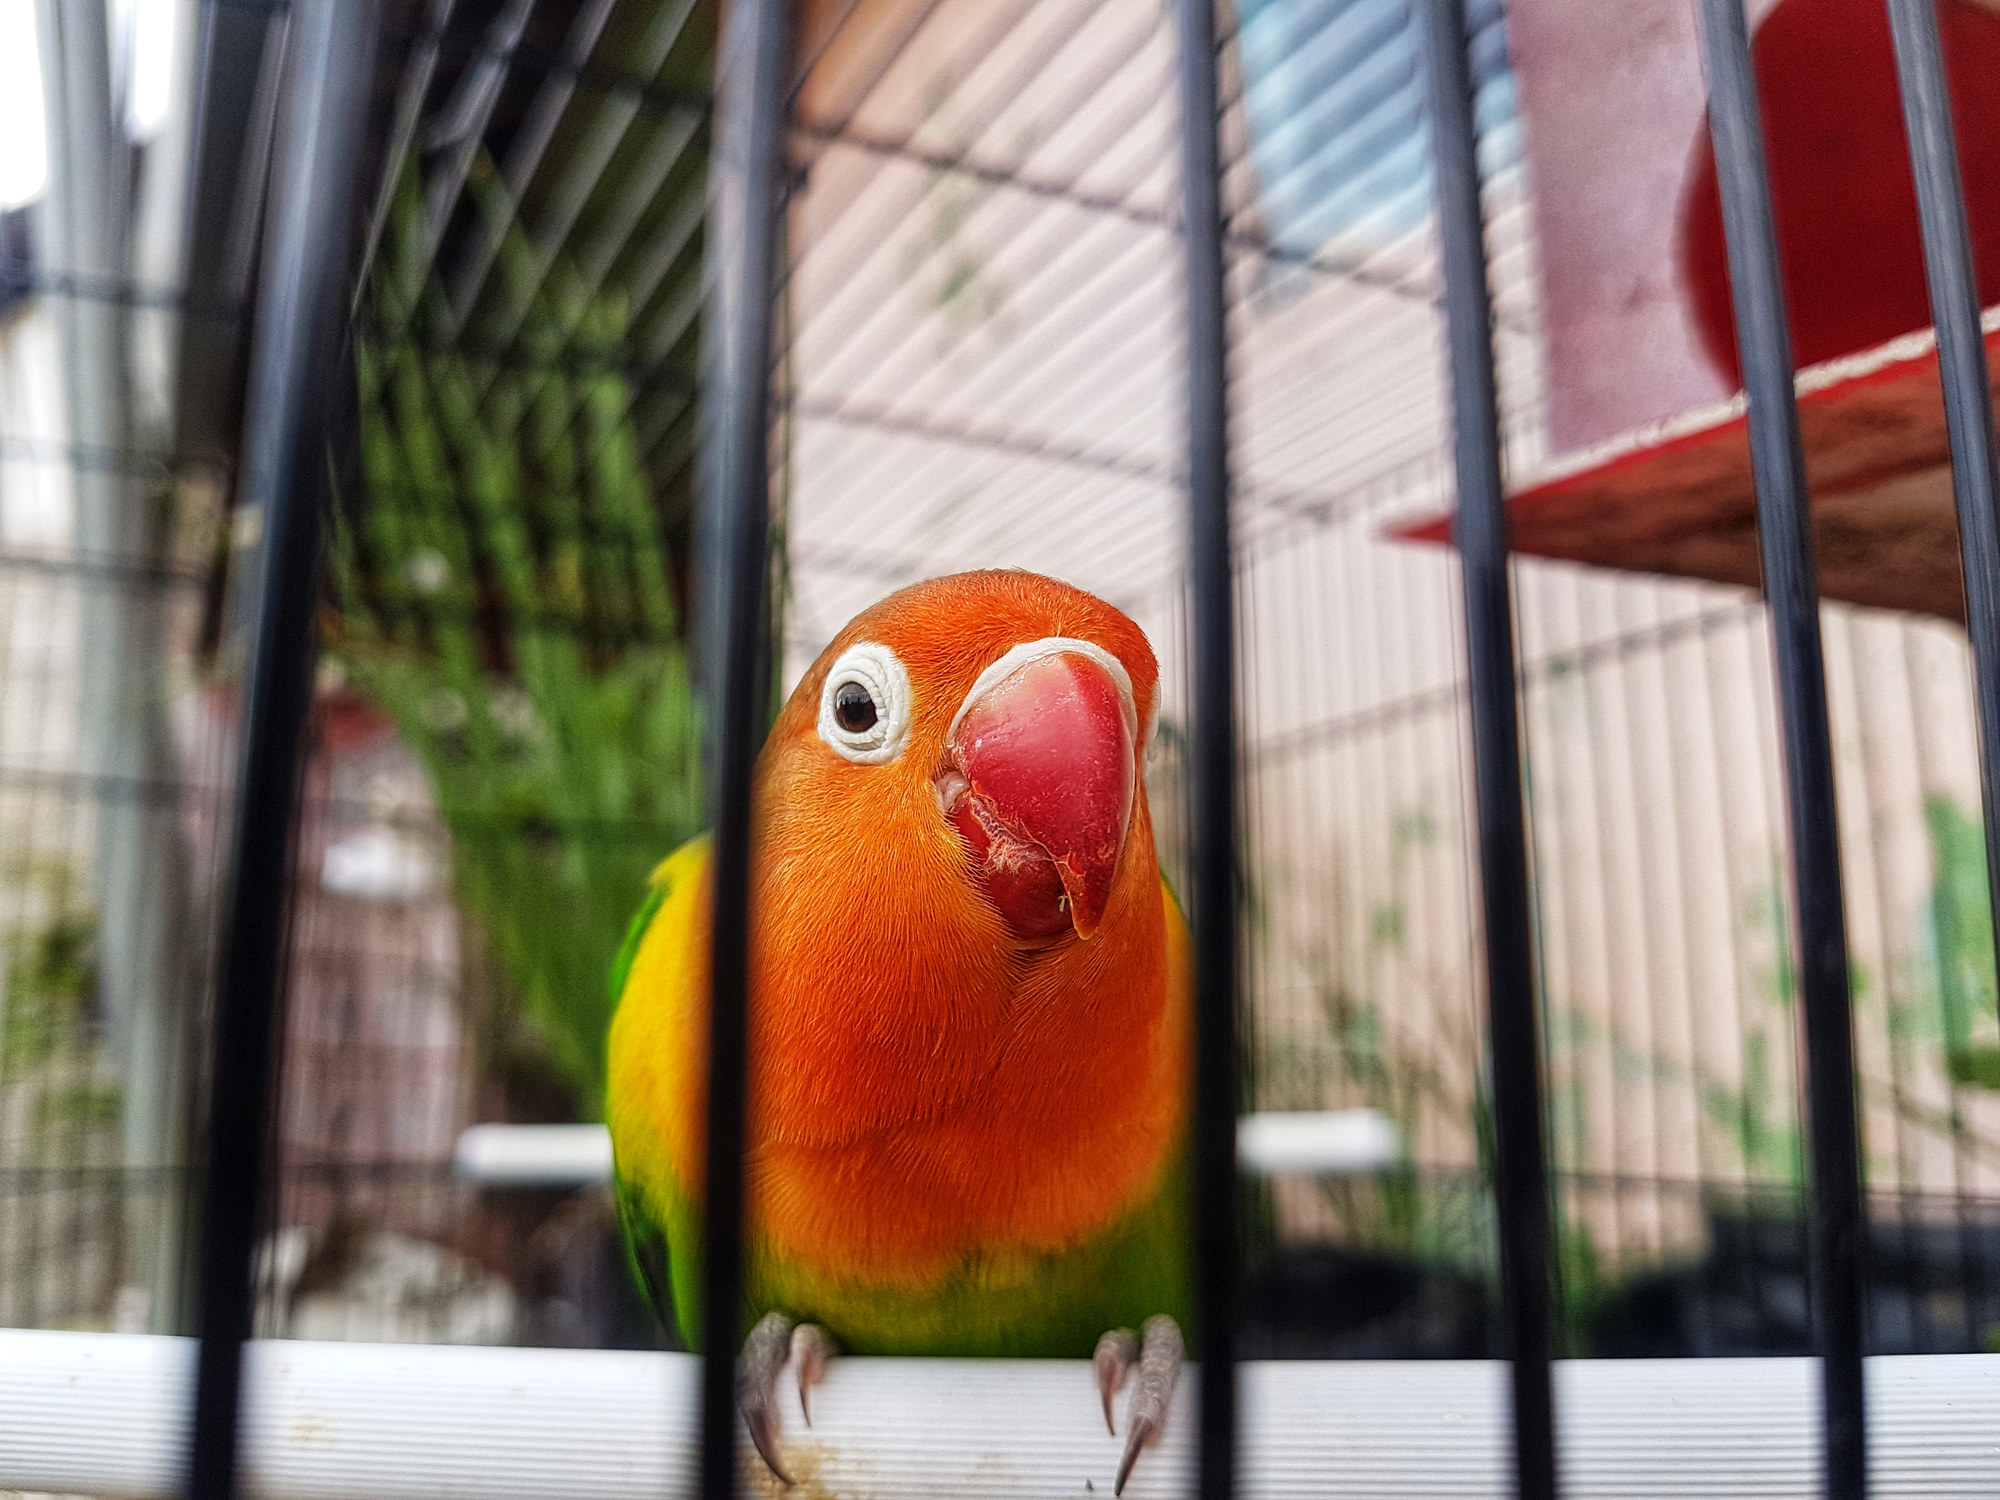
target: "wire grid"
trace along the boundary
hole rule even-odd
[[[121,129],[107,37],[92,34],[89,10],[61,11],[62,35],[41,37],[51,110],[49,187],[37,202],[7,217],[6,306],[0,330],[0,1324],[165,1329],[178,1319],[191,1045],[213,968],[212,920],[229,745],[203,701],[215,691],[203,678],[217,623],[216,563],[230,548],[221,513],[228,466],[179,446],[172,355],[187,305],[179,207],[188,183],[186,76],[175,76],[176,105],[158,134],[140,146]],[[226,330],[239,312],[213,304],[203,314]]]
[[[509,371],[532,379],[556,368],[575,374],[616,372],[624,381],[634,439],[669,523],[685,526],[691,475],[701,228],[707,166],[708,72],[715,30],[712,9],[687,0],[579,0],[566,4],[510,0],[493,5],[427,0],[400,6],[390,52],[401,59],[385,172],[371,227],[372,269],[393,257],[401,299],[364,294],[355,329],[358,337],[399,340],[461,360],[483,410],[505,408]],[[404,502],[419,509],[440,499],[418,494]]]
[[[136,512],[174,502],[188,528],[161,550],[85,544],[70,514],[79,467],[60,433],[61,310],[43,301],[5,329],[0,417],[10,439],[40,440],[0,461],[0,846],[0,975],[4,975],[0,1095],[0,1322],[23,1327],[148,1323],[155,1300],[172,1303],[172,1244],[184,1165],[178,1090],[187,1086],[180,1024],[200,996],[213,955],[202,909],[214,890],[217,822],[222,804],[221,744],[167,702],[169,683],[185,688],[198,654],[205,523],[214,524],[210,475],[177,476],[158,454],[128,446],[116,465],[93,453],[93,468],[118,484],[114,506]],[[124,633],[126,713],[104,703],[103,635]],[[144,888],[109,886],[109,873],[143,857]]]

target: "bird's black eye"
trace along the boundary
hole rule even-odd
[[[854,765],[873,766],[890,763],[900,756],[909,731],[912,700],[911,684],[902,663],[886,645],[863,641],[849,646],[826,672],[819,700],[816,725],[819,738],[838,756]]]
[[[877,722],[878,714],[876,703],[866,688],[859,683],[849,682],[837,689],[834,707],[835,718],[841,728],[850,733],[862,733],[873,727]]]

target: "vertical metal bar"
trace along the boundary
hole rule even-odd
[[[1989,896],[2000,916],[2000,668],[2000,509],[1990,377],[1981,325],[1979,299],[1937,14],[1933,0],[1889,0],[1889,11],[1918,204],[1948,426],[1978,714]]]
[[[1831,1500],[1854,1500],[1867,1492],[1863,1384],[1865,1228],[1854,1087],[1852,1023],[1831,748],[1807,490],[1794,390],[1791,345],[1744,0],[1700,0],[1701,34],[1710,92],[1709,116],[1723,215],[1739,346],[1743,354],[1762,567],[1777,666],[1805,1032],[1812,1171],[1809,1236],[1813,1307],[1822,1360],[1826,1490]]]
[[[1454,536],[1461,554],[1479,843],[1496,1163],[1494,1185],[1501,1267],[1511,1345],[1516,1491],[1521,1500],[1551,1500],[1557,1491],[1552,1384],[1550,1204],[1538,1020],[1534,981],[1513,611],[1508,567],[1492,330],[1466,21],[1462,0],[1421,0],[1430,88],[1431,120],[1454,407],[1454,455],[1459,502]]]
[[[741,0],[730,7],[716,74],[719,97],[710,178],[709,281],[712,297],[705,351],[702,513],[704,665],[711,712],[708,751],[714,836],[712,966],[702,1264],[701,1493],[706,1500],[733,1500],[736,1475],[735,1355],[742,1322],[742,1233],[753,765],[764,735],[769,699],[767,625],[771,375],[791,17],[787,0]]]
[[[1229,505],[1226,326],[1214,0],[1179,0],[1180,70],[1185,215],[1192,671],[1191,806],[1193,843],[1190,875],[1195,961],[1194,1254],[1196,1330],[1200,1356],[1199,1493],[1205,1500],[1225,1500],[1233,1494],[1237,1419],[1235,1361],[1238,1261],[1236,1119],[1239,1110],[1236,1012],[1238,920],[1234,607]]]
[[[243,759],[235,799],[231,861],[205,1143],[197,1324],[200,1341],[189,1455],[189,1493],[197,1500],[231,1500],[236,1492],[243,1345],[253,1331],[252,1263],[276,1087],[275,1037],[296,793],[310,693],[329,411],[338,401],[349,250],[349,216],[367,99],[375,16],[372,0],[304,0],[294,8],[292,65],[272,193],[246,406],[239,506],[261,518],[262,540],[249,616],[254,633],[244,690]]]

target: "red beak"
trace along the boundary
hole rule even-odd
[[[1092,937],[1102,919],[1125,841],[1135,786],[1135,718],[1129,684],[1114,658],[1085,643],[1050,640],[1012,651],[976,682],[952,727],[938,789],[946,812],[967,842],[987,895],[1018,937],[1054,937],[1072,928],[1082,938]]]

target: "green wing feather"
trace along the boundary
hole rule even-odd
[[[634,962],[648,928],[665,902],[671,887],[671,881],[657,880],[650,883],[641,906],[630,923],[613,962],[610,981],[611,1014],[615,1014],[624,992]]]
[[[689,1348],[689,1341],[681,1334],[674,1311],[672,1291],[672,1259],[666,1230],[650,1216],[639,1194],[622,1175],[614,1174],[615,1201],[631,1276],[674,1347]]]

